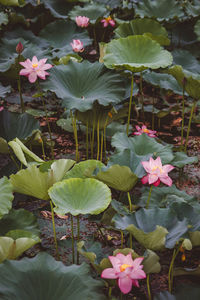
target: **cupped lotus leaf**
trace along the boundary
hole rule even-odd
[[[163,50],[161,46],[155,41],[148,37],[140,35],[136,35],[132,36],[129,36],[125,38],[120,38],[116,40],[113,40],[109,43],[107,45],[105,49],[105,55],[103,58],[104,64],[109,68],[115,68],[124,70],[128,70],[132,72],[140,72],[148,68],[153,69],[164,68],[172,64],[173,59],[171,54],[167,50]]]
[[[49,187],[51,186],[49,180],[49,174],[48,172],[42,173],[37,166],[33,165],[31,165],[27,168],[19,171],[15,174],[10,175],[10,180],[14,188],[14,191],[19,193],[28,195],[44,200],[49,200],[48,191]]]
[[[172,187],[168,187],[166,186],[153,188],[151,194],[151,200],[149,204],[149,207],[164,207],[174,202],[182,202],[187,203],[192,205],[195,201],[196,203],[195,197],[188,194],[184,191],[177,189],[175,185],[170,186]],[[138,204],[145,207],[149,192],[149,187],[145,187],[142,191],[142,195]]]
[[[11,91],[11,86],[10,85],[5,87],[0,83],[0,97],[3,98],[7,95],[6,94],[10,93]]]
[[[189,95],[190,96],[195,99],[199,99],[200,91],[200,74],[198,74],[198,75],[188,71],[184,70],[183,69],[180,65],[176,65],[176,66],[171,67],[165,71],[175,77],[180,86],[183,86],[183,82],[185,90]]]
[[[87,264],[66,266],[61,262],[57,261],[47,253],[40,253],[33,258],[24,258],[19,261],[7,261],[0,265],[0,274],[1,280],[0,285],[1,295],[1,299],[30,300],[40,300],[44,299],[53,300],[57,299],[62,300],[80,300],[78,299],[87,300],[91,299],[100,300],[105,300],[106,297],[100,292],[103,285],[101,282],[94,279],[89,275],[89,267]]]
[[[12,149],[15,154],[21,163],[22,163],[26,166],[28,166],[28,162],[31,161],[33,161],[37,163],[41,163],[44,162],[43,160],[31,151],[17,138],[12,141],[11,140],[8,144]]]
[[[21,170],[16,174],[10,175],[10,180],[14,188],[15,192],[16,192],[28,195],[44,200],[49,200],[48,189],[56,182],[62,180],[67,171],[74,165],[75,161],[67,159],[61,159],[56,161],[55,161],[49,165],[49,163],[44,163],[38,168],[37,166],[33,165],[28,166],[28,168]],[[47,165],[47,169],[44,173],[41,168],[45,167],[42,165]]]
[[[129,149],[135,152],[138,156],[142,156],[146,155],[150,153],[156,157],[160,156],[163,163],[163,164],[167,163],[173,159],[173,154],[171,149],[172,149],[171,145],[166,145],[164,146],[156,141],[155,139],[151,138],[145,134],[138,136],[131,137],[127,137],[127,135],[123,133],[118,133],[120,134],[115,134],[112,138],[112,146],[116,148],[117,152],[120,152],[126,149]]]
[[[73,20],[75,20],[76,16],[84,16],[89,18],[91,24],[95,24],[96,20],[100,17],[103,17],[105,13],[106,15],[107,10],[105,6],[101,4],[91,3],[93,4],[87,4],[83,7],[79,6],[75,6],[69,13],[69,17]]]
[[[135,11],[136,15],[138,15],[141,17],[145,17],[143,16],[150,17],[154,17],[159,20],[163,20],[167,21],[176,17],[180,19],[184,16],[184,13],[180,5],[177,1],[173,0],[168,0],[167,2],[164,0],[144,0],[141,2],[136,3],[138,4],[134,4]]]
[[[114,164],[107,168],[103,168],[94,176],[93,177],[103,182],[108,185],[108,186],[117,190],[123,191],[126,192],[130,191],[135,185],[136,184],[138,179],[136,175],[132,172],[130,168],[126,166],[121,166],[117,164]]]
[[[32,132],[40,128],[38,120],[34,119],[33,117],[28,114],[24,113],[22,114],[9,112],[9,111],[4,110],[0,112],[0,136],[4,138],[5,140],[10,141],[17,137],[20,139],[24,139],[32,135]]]
[[[161,266],[159,262],[160,258],[159,257],[154,251],[147,249],[144,254],[144,259],[142,263],[144,265],[143,269],[146,274],[157,273],[159,273],[161,270]]]
[[[188,230],[186,217],[180,222],[172,209],[168,208],[156,208],[158,207],[150,209],[141,209],[134,214],[126,215],[123,218],[119,215],[115,215],[113,219],[116,228],[124,230],[128,230],[138,241],[141,244],[146,248],[152,250],[162,250],[166,247],[171,249]]]
[[[92,42],[91,41],[88,35],[87,31],[85,31],[81,28],[77,27],[74,22],[67,20],[69,21],[63,20],[58,20],[49,24],[40,32],[39,36],[46,40],[53,49],[52,51],[53,57],[57,57],[60,58],[67,55],[67,54],[72,53],[73,55],[73,50],[71,45],[70,43],[74,40],[72,39],[77,39],[82,41],[84,47],[90,44]]]
[[[188,164],[193,164],[198,162],[198,158],[197,156],[191,157],[190,157],[184,152],[175,152],[174,154],[174,158],[171,162],[172,165],[177,167],[180,168],[181,168]]]
[[[59,214],[64,215],[67,213],[70,213],[75,216],[81,214],[99,214],[107,208],[111,201],[111,193],[109,188],[103,183],[95,179],[88,178],[84,179],[80,178],[71,178],[54,184],[49,190],[49,195],[51,199],[55,205],[54,211]]]
[[[183,91],[182,89],[176,80],[172,75],[168,74],[157,73],[152,71],[144,74],[143,73],[143,78],[146,82],[150,83],[155,86],[162,88],[160,89],[170,90],[177,94],[182,95]]]
[[[57,96],[63,100],[62,105],[69,109],[76,109],[80,111],[85,111],[91,109],[95,101],[104,106],[114,103],[118,103],[122,101],[125,93],[124,81],[119,75],[112,71],[108,70],[101,64],[97,62],[91,63],[87,61],[83,61],[82,63],[78,63],[70,61],[67,66],[63,65],[55,66],[52,70],[49,80],[43,83],[43,90],[49,90],[56,93]]]
[[[197,36],[197,40],[200,41],[200,20],[198,20],[195,25],[194,27],[194,31]]]
[[[123,23],[114,31],[115,33],[115,37],[117,38],[121,38],[126,37],[132,35],[142,35],[146,33],[150,34],[151,36],[150,37],[155,40],[159,42],[160,39],[162,43],[159,44],[164,45],[169,45],[170,43],[169,39],[168,38],[168,34],[166,30],[160,23],[155,20],[146,18],[141,19],[137,18],[127,23]]]
[[[8,144],[6,140],[0,137],[0,153],[3,154],[8,154],[9,153],[9,149]]]
[[[12,207],[12,202],[14,198],[13,193],[13,188],[11,184],[6,176],[4,176],[4,177],[0,179],[0,219],[1,219],[3,215],[7,214]]]
[[[39,231],[37,222],[37,218],[30,212],[23,209],[13,210],[15,209],[11,210],[10,210],[8,214],[4,215],[0,221],[0,236],[8,235],[14,239],[22,236],[23,233],[25,237],[26,235],[22,231],[27,232],[32,234],[35,239],[35,236],[39,236]],[[16,233],[15,231],[21,231],[21,233],[20,232]],[[31,237],[28,234],[27,235],[27,237]]]
[[[172,52],[173,60],[173,64],[182,66],[182,67],[184,71],[188,71],[196,74],[200,74],[200,64],[199,62],[189,51],[181,49],[177,49],[173,51]]]
[[[84,179],[89,177],[92,176],[94,170],[97,168],[101,169],[101,168],[106,166],[101,162],[97,160],[85,160],[87,161],[83,161],[76,164],[74,166],[71,170],[64,175],[63,179],[77,178],[81,178]]]

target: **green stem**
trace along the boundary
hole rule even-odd
[[[43,156],[44,161],[46,158],[44,147],[44,144],[42,138],[41,139],[42,150]]]
[[[133,91],[133,87],[134,77],[132,73],[131,84],[131,90],[129,104],[128,117],[127,126],[126,133],[127,131],[127,135],[128,137],[129,129],[130,120],[131,112],[132,101]]]
[[[172,292],[173,282],[173,271],[174,263],[175,259],[179,252],[180,248],[179,246],[177,250],[175,249],[174,249],[171,262],[170,265],[168,275],[168,282],[169,290],[170,294]]]
[[[100,233],[106,245],[107,245],[107,240],[102,231],[101,228],[97,222],[97,226]]]
[[[54,214],[53,205],[52,201],[50,200],[51,211],[52,217],[52,223],[54,236],[54,240],[56,251],[56,255],[59,260],[59,258],[58,247],[56,235],[55,224]]]
[[[98,118],[97,127],[97,160],[99,160],[100,146],[100,141],[99,128],[100,124],[98,123],[100,123]]]
[[[147,200],[146,207],[144,208],[148,209],[151,196],[151,192],[152,192],[153,185],[151,185],[149,192],[148,199]]]
[[[73,121],[74,136],[75,140],[76,154],[76,162],[80,161],[79,160],[79,156],[78,145],[78,138],[77,131],[76,120],[76,116],[74,116]]]
[[[186,140],[185,145],[185,150],[184,148],[185,153],[187,151],[187,147],[189,138],[189,136],[191,125],[192,120],[194,111],[196,106],[197,100],[195,100],[192,107],[189,121],[187,132]]]
[[[123,236],[123,232],[124,231],[120,230],[121,236],[121,249],[123,249],[123,243],[124,237]]]
[[[21,79],[20,75],[18,75],[18,79],[17,82],[20,99],[20,102],[22,113],[26,112],[25,111],[25,107],[23,98],[22,94],[21,85]],[[17,58],[18,68],[18,74],[20,71],[20,66],[19,64],[21,60],[21,55],[19,54]]]
[[[143,123],[145,118],[144,115],[144,99],[143,88],[142,79],[143,81],[142,72],[140,72],[140,93],[142,101],[142,115]]]
[[[148,295],[148,299],[151,300],[151,296],[150,283],[150,274],[147,274],[147,287]]]
[[[79,242],[80,238],[80,222],[79,215],[77,215],[77,244]],[[79,263],[79,253],[77,249],[77,266]]]
[[[154,110],[155,100],[153,96],[153,105],[152,118],[152,130],[154,130],[155,124],[155,119]]]
[[[181,149],[183,146],[183,138],[184,124],[184,120],[185,106],[184,90],[184,89],[183,87],[182,102],[182,119],[181,134]]]
[[[91,158],[93,158],[94,146],[94,142],[95,128],[95,117],[93,121],[92,135],[91,150]]]
[[[108,118],[107,116],[104,126],[104,150],[105,162],[107,158],[106,155],[106,129],[108,122]]]
[[[74,240],[74,236],[73,221],[73,215],[71,215],[71,231],[72,245],[72,264],[76,263],[75,262],[75,255]]]
[[[129,234],[130,244],[130,248],[133,249],[133,243],[132,239],[133,237],[131,233]]]
[[[128,191],[127,193],[129,204],[129,209],[131,213],[132,211],[132,206],[130,194]]]
[[[111,297],[112,291],[112,287],[109,287],[108,296],[110,299]]]
[[[88,144],[88,121],[87,119],[86,130],[86,155],[87,161],[89,156],[88,153],[88,147],[89,149]]]
[[[102,163],[103,155],[103,144],[104,140],[103,142],[104,135],[102,130],[101,133],[101,147],[100,156],[100,160]]]

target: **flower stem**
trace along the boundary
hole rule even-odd
[[[180,247],[177,248],[179,249],[174,249],[171,262],[169,267],[168,278],[168,284],[170,294],[172,292],[173,282],[173,272],[174,262],[177,255],[179,253]]]
[[[150,274],[147,274],[147,287],[148,295],[148,299],[151,300],[151,296],[150,283]]]
[[[72,245],[72,264],[74,264],[75,260],[75,256],[74,241],[74,237],[73,222],[73,215],[71,215],[71,231]]]
[[[187,132],[187,134],[186,138],[185,147],[184,151],[186,152],[187,151],[187,147],[189,136],[191,125],[192,120],[194,111],[196,106],[197,100],[195,100],[192,107],[189,121]]]
[[[133,249],[133,242],[132,237],[133,239],[132,233],[129,234],[130,244],[130,248]]]
[[[121,236],[121,249],[123,249],[123,238],[124,240],[123,236],[123,232],[124,231],[120,230]]]
[[[152,118],[152,130],[154,130],[155,124],[155,120],[154,107],[155,103],[155,99],[153,96],[153,105]]]
[[[140,72],[140,92],[142,103],[142,115],[143,123],[145,118],[144,115],[144,99],[143,88],[142,79],[143,81],[142,72]]]
[[[132,72],[131,85],[131,90],[129,104],[128,117],[127,126],[126,133],[127,131],[127,135],[128,137],[129,129],[130,120],[131,112],[132,101],[133,91],[133,87],[134,77]]]
[[[101,133],[101,149],[100,156],[100,160],[102,163],[103,155],[103,144],[104,140],[103,142],[104,135],[102,130]]]
[[[99,147],[100,149],[100,142],[99,129],[99,124],[100,126],[99,122],[100,123],[98,118],[97,127],[97,160],[99,160],[99,155],[100,151]]]
[[[54,237],[54,242],[56,250],[56,255],[59,260],[59,257],[58,248],[56,235],[55,224],[54,214],[53,205],[52,201],[50,200],[51,211],[52,217],[52,222]]]
[[[79,215],[77,215],[77,244],[79,242],[80,238],[80,222]],[[77,266],[79,263],[79,253],[77,249]]]
[[[104,152],[105,162],[107,158],[106,155],[106,129],[108,122],[108,118],[107,116],[104,126]]]
[[[17,82],[20,99],[20,102],[22,113],[26,112],[25,111],[25,107],[23,98],[21,88],[21,79],[20,75],[18,75],[18,78]],[[21,56],[20,53],[17,58],[17,62],[19,66],[19,64],[21,59],[20,60]],[[18,74],[20,70],[20,65],[18,68]]]
[[[111,297],[112,291],[112,287],[109,287],[108,296],[110,299]]]
[[[132,211],[132,206],[130,194],[128,191],[127,193],[129,204],[129,209],[131,213]]]
[[[149,192],[148,199],[147,200],[146,207],[144,208],[148,209],[151,196],[152,189],[153,185],[151,185]]]
[[[80,161],[79,160],[79,157],[78,144],[77,128],[76,123],[76,116],[73,117],[73,122],[74,136],[75,140],[76,154],[76,162]]]
[[[86,130],[86,157],[88,161],[88,156],[89,158],[88,153],[88,128],[89,124],[88,126],[88,121],[87,119]]]
[[[95,129],[95,119],[94,117],[93,123],[92,134],[91,149],[91,158],[93,158],[94,145],[94,141]]]
[[[181,149],[183,146],[183,136],[184,124],[184,120],[185,106],[184,90],[184,87],[183,87],[182,102],[182,118],[181,133]]]

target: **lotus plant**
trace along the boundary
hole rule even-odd
[[[140,128],[137,124],[136,127],[137,131],[132,133],[135,135],[141,135],[143,133],[147,134],[149,137],[156,137],[156,135],[154,135],[158,132],[157,131],[146,129],[148,128],[144,125]]]
[[[77,26],[84,28],[88,27],[89,23],[89,18],[84,16],[77,16],[75,19]]]
[[[142,279],[146,278],[146,273],[142,270],[143,266],[141,263],[142,262],[144,258],[142,257],[137,258],[133,260],[132,258],[132,254],[130,253],[127,255],[121,254],[123,253],[119,253],[115,256],[109,256],[109,259],[113,267],[114,268],[108,268],[104,270],[103,271],[101,275],[102,278],[111,279],[118,279],[118,285],[120,289],[123,294],[126,294],[130,292],[132,288],[132,285],[139,287],[138,279]]]
[[[73,40],[73,42],[69,44],[72,46],[73,51],[78,53],[79,52],[83,52],[84,51],[83,42],[82,42],[79,40]]]
[[[148,199],[147,202],[146,207],[147,209],[149,205],[150,195],[151,197],[152,185],[157,186],[162,182],[167,185],[170,186],[172,185],[172,180],[168,175],[168,173],[174,169],[174,166],[173,166],[169,164],[163,166],[161,161],[160,157],[158,157],[154,160],[151,156],[149,161],[143,161],[141,162],[144,168],[148,174],[142,178],[142,183],[144,184],[149,183],[151,186],[149,193]]]

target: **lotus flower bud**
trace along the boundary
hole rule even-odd
[[[16,47],[16,51],[19,55],[20,54],[23,52],[24,48],[21,42],[19,42]]]

